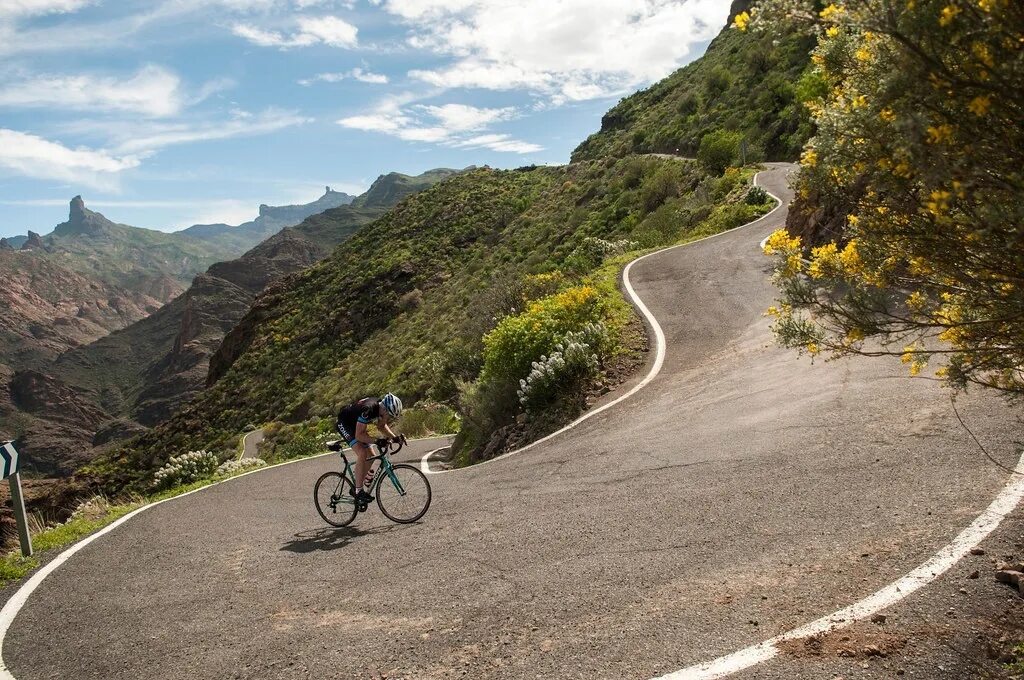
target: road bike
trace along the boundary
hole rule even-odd
[[[369,458],[367,462],[371,467],[379,461],[371,490],[381,511],[388,519],[401,524],[416,522],[424,516],[430,505],[432,494],[430,485],[426,477],[417,467],[406,464],[392,464],[391,455],[399,452],[407,442],[404,436],[397,441],[374,445],[378,454]],[[344,464],[343,472],[326,472],[316,482],[314,488],[314,501],[319,514],[329,524],[336,527],[344,527],[351,523],[358,513],[366,510],[367,506],[357,502],[350,492],[355,488],[354,468],[345,455],[342,441],[326,442],[329,450],[338,452]]]

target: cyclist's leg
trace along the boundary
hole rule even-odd
[[[356,441],[351,446],[357,457],[354,473],[355,488],[353,493],[358,493],[362,488],[368,469],[367,459],[370,455],[369,445]]]

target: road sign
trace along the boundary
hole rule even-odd
[[[12,442],[4,442],[0,449],[0,458],[3,466],[1,479],[5,479],[9,477],[13,474],[19,472],[19,455]]]
[[[27,557],[31,556],[33,552],[22,491],[19,470],[19,454],[11,441],[0,442],[0,460],[3,466],[3,478],[9,479],[12,505],[15,516],[21,549],[23,556]]]

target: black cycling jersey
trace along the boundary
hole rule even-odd
[[[369,424],[381,417],[382,409],[378,399],[372,397],[363,399],[343,407],[339,412],[337,426],[339,432],[350,445],[354,442],[357,423]]]

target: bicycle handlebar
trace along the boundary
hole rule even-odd
[[[408,442],[407,438],[403,435],[399,435],[395,440],[389,440],[385,445],[384,449],[381,453],[387,453],[396,454],[401,451]],[[392,449],[391,447],[397,447]]]

